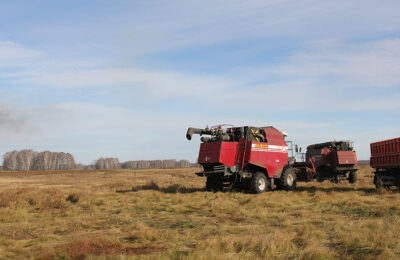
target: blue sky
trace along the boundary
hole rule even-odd
[[[166,159],[170,158],[196,160],[199,143],[197,138],[190,142],[185,139],[185,132],[188,126],[201,127],[223,123],[238,125],[272,125],[289,134],[289,139],[304,146],[313,143],[335,139],[353,140],[361,160],[369,158],[369,142],[400,136],[400,2],[395,0],[305,1],[264,0],[232,1],[159,1],[0,1],[0,154],[15,149],[46,150],[72,152],[78,162],[88,163],[102,156],[118,157],[121,161],[145,159]]]

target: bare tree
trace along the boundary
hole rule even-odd
[[[32,169],[33,163],[37,153],[32,150],[22,150],[17,153],[17,169],[20,171],[28,171]]]
[[[21,151],[14,151],[7,153],[3,156],[3,165],[5,170],[23,171],[38,170],[59,170],[74,169],[75,165],[74,157],[68,153],[55,153],[48,151],[38,153],[32,150],[23,150]]]
[[[175,168],[177,164],[177,161],[175,159],[172,159],[168,160],[163,160],[162,163],[161,168]]]
[[[120,168],[120,164],[118,158],[101,158],[97,160],[95,164],[97,170],[98,169],[116,169]]]
[[[95,165],[96,169],[105,169],[105,159],[103,158],[99,158],[95,163]]]
[[[176,167],[179,168],[187,168],[191,167],[191,163],[187,160],[181,160],[177,162]]]
[[[3,164],[4,170],[17,171],[17,157],[18,151],[15,150],[11,152],[7,152],[3,157]]]
[[[198,165],[196,164],[192,164],[188,161],[186,160],[182,160],[178,161],[174,159],[169,159],[171,160],[151,160],[145,161],[147,160],[132,161],[128,161],[121,164],[121,167],[125,169],[149,168],[179,168],[194,167],[198,167]]]
[[[51,152],[49,151],[39,152],[35,159],[33,167],[33,170],[39,170],[43,171],[50,170],[51,168]]]

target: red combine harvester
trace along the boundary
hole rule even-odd
[[[333,141],[329,142],[314,144],[307,147],[306,158],[305,163],[294,163],[295,167],[302,170],[299,173],[305,181],[309,181],[310,179],[315,177],[319,182],[323,182],[325,180],[329,180],[336,183],[346,179],[352,184],[357,181],[357,169],[356,167],[358,163],[356,153],[349,141]]]
[[[370,163],[371,167],[375,169],[374,183],[377,189],[381,187],[389,188],[392,186],[396,186],[400,188],[400,138],[393,139],[376,142],[370,144],[371,154]]]
[[[250,189],[253,193],[259,193],[276,188],[288,190],[295,190],[297,181],[309,181],[319,176],[319,180],[330,179],[340,180],[349,170],[355,174],[356,156],[348,141],[345,153],[341,154],[346,142],[341,142],[333,148],[331,144],[336,142],[329,142],[329,145],[313,146],[308,147],[306,162],[295,162],[293,147],[289,147],[284,138],[288,135],[271,126],[265,127],[253,127],[249,126],[239,127],[221,125],[203,129],[189,128],[186,136],[188,140],[192,139],[193,134],[206,135],[211,137],[201,137],[201,142],[198,163],[202,165],[204,170],[196,175],[207,177],[206,184],[206,190],[219,191],[225,187]],[[296,155],[299,150],[296,144],[295,149]],[[289,158],[289,151],[293,154]]]

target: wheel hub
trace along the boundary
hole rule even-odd
[[[264,179],[260,178],[258,181],[258,186],[259,190],[264,190],[266,186],[266,184]]]
[[[287,184],[290,186],[292,186],[294,181],[294,179],[292,175],[290,174],[288,174],[287,179]]]

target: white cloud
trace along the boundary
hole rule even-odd
[[[22,63],[24,60],[28,59],[35,58],[41,55],[41,53],[40,52],[23,46],[14,42],[8,41],[0,41],[0,67],[5,66],[13,66],[13,65]]]
[[[400,82],[396,72],[400,70],[400,39],[346,44],[342,42],[325,41],[309,44],[307,48],[296,53],[279,63],[261,68],[247,68],[237,69],[229,73],[215,75],[211,74],[197,75],[171,71],[146,70],[134,67],[93,69],[85,66],[59,66],[44,67],[39,71],[32,67],[26,71],[13,73],[15,83],[49,88],[64,89],[72,88],[78,90],[89,88],[117,99],[149,103],[172,98],[178,98],[194,107],[201,107],[207,112],[222,108],[233,109],[239,104],[243,107],[243,111],[261,111],[266,105],[280,111],[314,111],[317,106],[325,111],[371,111],[398,110],[400,106],[398,100],[400,92],[382,92],[377,96],[363,95],[363,91],[373,90],[377,87],[393,87],[398,89]],[[253,80],[266,83],[253,84]]]
[[[127,54],[133,55],[175,49],[190,48],[224,42],[260,39],[265,39],[266,45],[269,39],[281,37],[289,40],[294,37],[305,40],[335,37],[341,39],[367,37],[376,34],[399,32],[400,22],[398,14],[400,3],[394,0],[384,1],[369,0],[343,1],[318,1],[314,0],[296,1],[281,0],[267,1],[260,0],[244,1],[208,1],[172,1],[167,5],[157,2],[148,2],[148,8],[140,9],[140,12],[129,12],[114,19],[120,24],[125,24],[129,26],[120,26],[112,41],[119,46],[124,46],[123,51]]]
[[[123,87],[127,92],[141,90],[153,95],[166,97],[169,96],[190,96],[197,95],[199,92],[215,90],[220,91],[228,87],[232,87],[235,83],[233,80],[229,80],[225,78],[212,75],[196,76],[198,75],[187,75],[177,72],[169,71],[165,72],[161,71],[150,71],[134,68],[112,69],[87,69],[71,70],[67,67],[65,71],[61,72],[43,71],[40,72],[34,71],[26,73],[24,72],[20,73],[21,79],[17,80],[21,83],[60,88],[77,88],[116,87]]]
[[[265,71],[284,77],[313,78],[326,78],[328,82],[330,77],[338,87],[375,87],[400,86],[400,79],[398,76],[400,69],[400,38],[387,40],[379,40],[367,42],[351,43],[339,42],[319,41],[308,45],[307,49],[295,54],[282,64],[276,67],[271,67]]]

